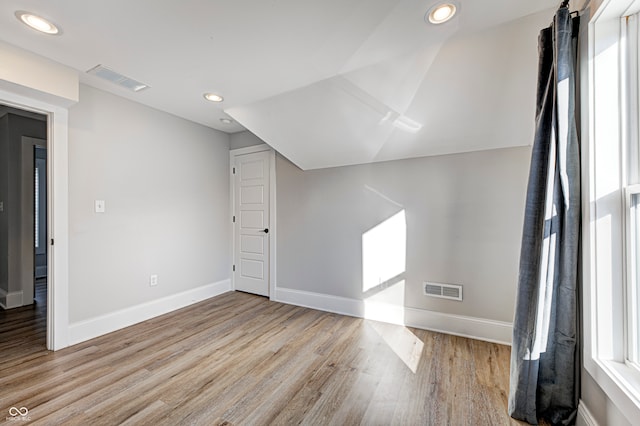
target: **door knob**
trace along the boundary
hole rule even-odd
[[[269,233],[269,229],[267,228],[266,228],[260,232]]]

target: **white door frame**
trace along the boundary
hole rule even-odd
[[[266,144],[262,144],[243,148],[230,150],[230,165],[229,169],[230,183],[230,212],[229,221],[231,224],[231,254],[232,266],[235,261],[235,225],[232,220],[234,214],[235,198],[235,194],[234,179],[232,171],[237,156],[253,153],[266,151],[270,152],[269,169],[270,176],[269,177],[269,214],[270,218],[269,229],[269,300],[275,300],[276,292],[276,238],[277,233],[276,220],[276,157],[275,152],[271,147]],[[232,289],[235,289],[235,275],[232,271],[231,280]]]
[[[0,90],[0,102],[8,106],[47,115],[47,178],[48,182],[47,197],[47,215],[49,247],[47,258],[48,268],[47,323],[47,348],[51,350],[61,349],[69,345],[69,254],[68,195],[68,110],[66,106],[56,105],[39,99],[38,92],[33,89],[33,96],[20,94],[10,90],[3,90],[9,85],[1,85]]]

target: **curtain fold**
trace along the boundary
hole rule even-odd
[[[576,117],[576,59],[579,18],[572,18],[569,10],[564,3],[557,12],[551,26],[541,31],[539,38],[539,57],[536,118],[536,127],[527,192],[512,346],[509,404],[509,415],[536,425],[541,418],[553,424],[572,424],[575,420],[579,393],[578,342],[578,261],[580,237],[580,155]]]

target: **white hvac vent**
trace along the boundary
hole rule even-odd
[[[460,285],[445,284],[437,283],[425,282],[423,290],[426,296],[448,299],[453,300],[462,301],[462,286]]]
[[[101,65],[97,65],[97,66],[87,71],[88,74],[91,74],[96,76],[127,89],[136,92],[138,92],[147,88],[150,86],[123,75],[108,68]]]

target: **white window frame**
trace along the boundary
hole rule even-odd
[[[630,282],[631,266],[626,260],[631,251],[626,237],[630,222],[629,205],[631,195],[638,188],[627,184],[628,139],[630,135],[629,112],[637,114],[637,104],[631,104],[626,94],[630,87],[630,81],[625,80],[626,48],[624,17],[640,10],[640,0],[605,0],[591,2],[592,14],[588,29],[588,46],[580,51],[588,52],[586,62],[581,65],[582,81],[587,81],[581,96],[589,102],[583,102],[582,155],[583,169],[583,271],[584,367],[612,401],[632,424],[640,415],[640,370],[628,362],[630,348],[628,343],[631,326],[629,322],[629,297],[626,284]]]
[[[625,318],[625,354],[628,365],[634,368],[640,372],[640,357],[638,341],[640,330],[638,326],[639,317],[638,306],[638,280],[637,257],[639,246],[636,240],[638,224],[633,218],[632,214],[632,199],[633,195],[640,196],[640,184],[633,184],[625,186],[625,225],[626,271],[625,294],[626,298],[624,320]]]

